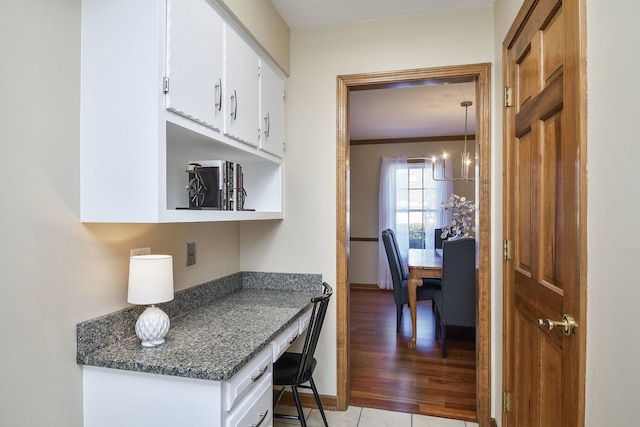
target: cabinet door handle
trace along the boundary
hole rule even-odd
[[[259,427],[264,421],[266,419],[269,412],[267,409],[265,412],[266,413],[260,414],[259,413],[260,419],[257,424],[251,424],[250,427]]]
[[[270,130],[270,117],[268,112],[267,114],[264,118],[265,124],[265,129],[264,133],[266,138],[269,138]]]
[[[233,112],[231,112],[231,116],[235,121],[237,118],[237,109],[238,105],[236,89],[234,92],[232,96],[231,97],[232,102],[233,100],[234,106]]]
[[[269,365],[265,365],[265,367],[261,369],[260,370],[258,374],[259,375],[253,376],[251,378],[252,382],[256,382],[265,374],[268,369]]]
[[[221,80],[220,78],[218,84],[215,85],[215,99],[216,97],[215,106],[219,112],[220,110],[221,112],[222,99]]]

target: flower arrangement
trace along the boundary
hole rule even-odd
[[[449,239],[467,237],[471,237],[469,234],[470,231],[475,231],[472,225],[475,209],[475,203],[455,194],[451,194],[449,201],[441,203],[444,210],[452,210],[452,221],[450,225],[443,225],[441,239]]]

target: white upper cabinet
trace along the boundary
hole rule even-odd
[[[166,107],[170,110],[218,131],[222,130],[223,123],[222,102],[223,56],[223,18],[204,0],[167,0],[167,60],[165,86],[166,99]]]
[[[235,32],[239,27],[216,0],[82,0],[81,50],[80,219],[84,222],[152,223],[266,220],[283,219],[283,159],[259,147],[260,103],[259,60],[266,55],[250,38],[244,38]],[[233,188],[233,194],[245,194],[243,210],[223,209],[216,205],[190,205],[188,185],[194,177],[189,165],[193,160],[215,165],[224,160],[240,166],[236,181],[244,183],[242,189]],[[210,169],[208,177],[215,177]]]
[[[284,147],[284,79],[279,72],[278,72],[265,61],[261,61],[260,84],[261,109],[260,136],[260,148],[265,151],[282,158]]]
[[[244,39],[231,26],[225,26],[225,73],[224,77],[225,111],[225,119],[224,134],[234,139],[257,147],[259,143],[259,57]]]

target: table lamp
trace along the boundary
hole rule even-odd
[[[141,345],[145,347],[154,347],[165,342],[164,337],[169,329],[170,323],[168,315],[154,304],[170,301],[174,298],[172,256],[168,255],[139,255],[130,258],[127,302],[142,305],[151,304],[139,317],[136,322],[135,329],[137,335],[141,340]]]

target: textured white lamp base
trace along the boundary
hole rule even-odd
[[[164,337],[168,331],[170,326],[169,316],[159,308],[153,305],[145,309],[145,310],[136,321],[135,329],[137,336],[142,340],[141,345],[144,347],[154,347],[165,342]]]

